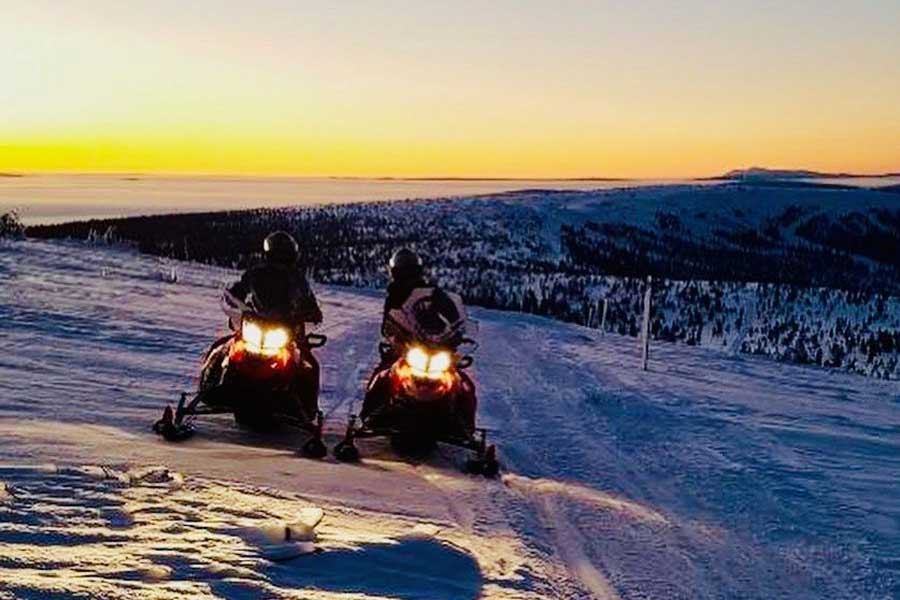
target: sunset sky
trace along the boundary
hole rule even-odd
[[[212,1],[0,0],[0,171],[64,171],[386,176],[676,177],[706,175],[747,165],[869,172],[900,170],[900,0],[762,2],[758,1],[459,1]]]

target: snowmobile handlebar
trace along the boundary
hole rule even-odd
[[[471,346],[467,353],[461,357],[457,364],[457,368],[461,369],[465,369],[469,367],[473,364],[474,360],[471,354],[477,350],[479,345],[473,338],[464,337],[460,342],[460,346]]]
[[[317,348],[321,347],[325,345],[327,341],[327,336],[322,334],[308,333],[305,337],[307,347],[312,348]]]

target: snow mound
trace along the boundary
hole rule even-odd
[[[324,517],[324,512],[319,507],[307,507],[300,510],[295,518],[289,521],[281,520],[269,520],[236,529],[236,533],[247,542],[259,548],[262,555],[271,560],[285,560],[305,554],[315,552],[316,528]]]
[[[170,486],[178,474],[158,466],[122,470],[104,466],[58,466],[53,468],[7,465],[0,467],[1,489],[14,484],[17,494],[0,503],[0,581],[10,597],[76,597],[131,598],[135,597],[176,598],[252,597],[297,598],[393,597],[402,598],[476,598],[482,590],[482,575],[475,560],[459,547],[433,538],[439,527],[425,525],[409,527],[410,534],[378,535],[354,528],[353,522],[339,519],[334,530],[318,535],[325,511],[299,498],[237,484],[188,478],[181,487]]]
[[[315,551],[315,528],[323,517],[321,509],[278,500],[274,505],[263,493],[249,494],[235,486],[192,479],[188,485],[170,486],[184,479],[161,465],[123,470],[102,466],[30,468],[26,465],[0,466],[0,498],[11,501],[0,503],[0,578],[17,593],[37,595],[46,593],[114,595],[141,590],[144,583],[162,584],[163,591],[185,595],[208,594],[210,587],[208,580],[221,578],[222,574],[240,578],[242,587],[266,589],[265,562],[269,559],[286,559]],[[8,485],[15,485],[16,495],[9,494]]]

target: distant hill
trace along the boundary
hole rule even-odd
[[[808,170],[772,169],[759,167],[753,167],[745,169],[736,169],[715,177],[701,178],[701,180],[781,180],[804,179],[826,179],[849,178],[865,178],[898,177],[900,173],[885,173],[872,175],[840,172],[836,173],[823,172]]]

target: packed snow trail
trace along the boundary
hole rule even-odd
[[[650,373],[639,372],[636,341],[524,315],[474,310],[481,327],[474,376],[479,386],[481,423],[492,429],[507,468],[500,482],[461,475],[459,453],[443,449],[420,465],[397,459],[382,442],[364,442],[361,466],[297,458],[298,437],[288,431],[263,436],[238,429],[227,416],[200,421],[197,437],[179,445],[162,443],[148,429],[165,404],[193,385],[200,353],[225,324],[218,307],[219,290],[235,273],[198,265],[172,263],[119,250],[61,243],[0,242],[0,435],[0,598],[89,593],[106,597],[179,596],[358,598],[818,598],[823,597],[890,598],[900,596],[900,494],[900,385],[680,346],[654,345]],[[327,444],[334,446],[375,359],[381,296],[375,292],[321,288],[329,343],[320,351]],[[313,507],[325,510],[314,553],[274,563],[249,532],[276,530]],[[181,483],[120,476],[146,465],[164,465]]]

